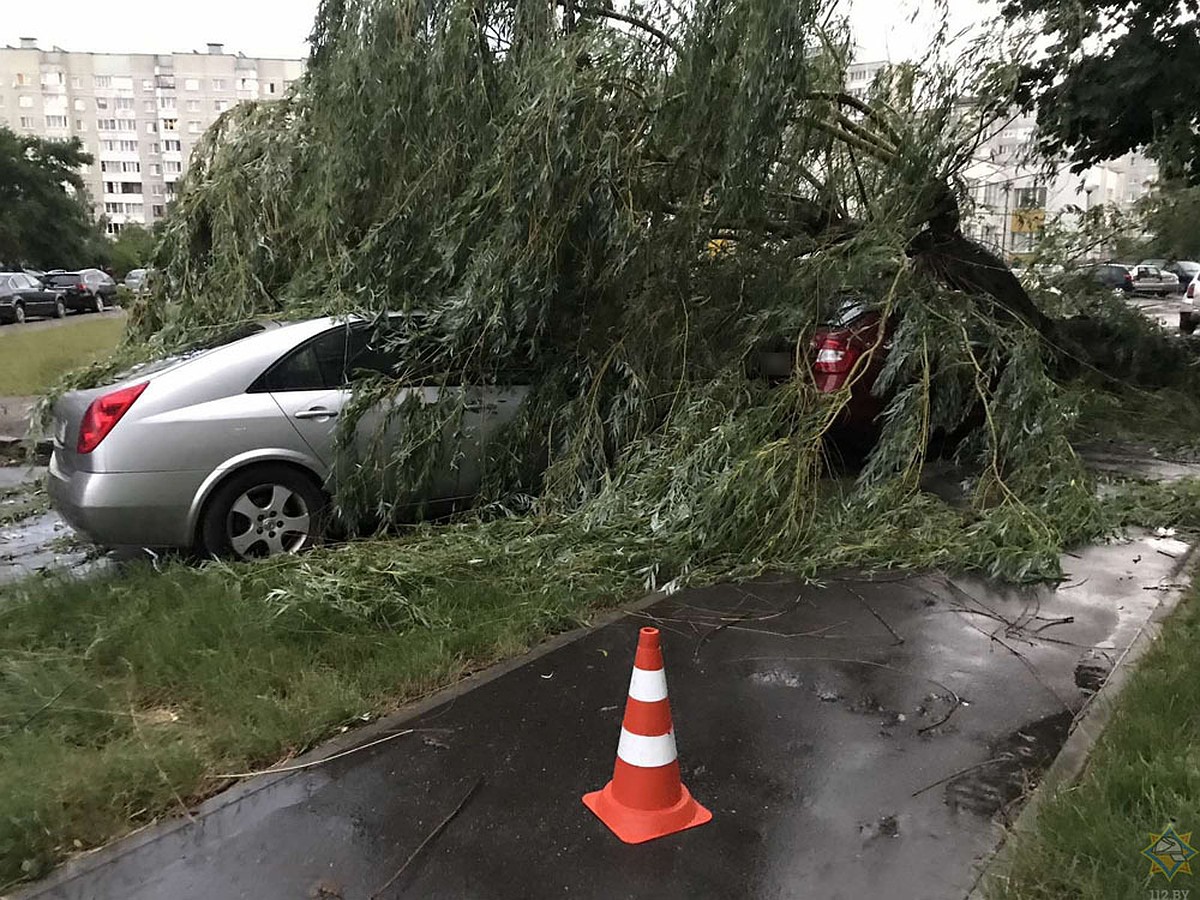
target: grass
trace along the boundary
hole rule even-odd
[[[268,766],[370,716],[382,714],[499,659],[517,655],[541,637],[583,623],[594,609],[625,598],[600,589],[604,575],[584,573],[576,584],[549,585],[506,579],[503,563],[445,572],[423,587],[390,563],[396,542],[355,545],[361,578],[331,550],[302,561],[244,569],[167,565],[161,573],[143,565],[86,582],[34,579],[0,592],[0,884],[39,876],[75,849],[95,846],[228,785],[220,774]],[[641,591],[634,580],[626,583],[627,594]]]
[[[61,326],[39,329],[17,326],[6,326],[0,330],[0,396],[31,396],[45,392],[67,372],[111,355],[121,338],[125,325],[125,316],[81,316],[68,318]]]
[[[1081,781],[1058,792],[1039,812],[1031,832],[1013,837],[1005,871],[988,882],[988,900],[1061,900],[1065,898],[1116,900],[1150,896],[1150,889],[1194,888],[1189,876],[1177,876],[1170,885],[1162,875],[1149,876],[1150,862],[1139,854],[1154,835],[1173,823],[1180,833],[1194,832],[1193,844],[1200,844],[1200,654],[1200,586],[1193,586],[1185,603],[1167,625],[1162,640],[1153,647],[1122,694],[1112,719],[1097,745]],[[1200,860],[1192,866],[1200,872]]]

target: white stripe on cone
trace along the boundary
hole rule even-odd
[[[617,752],[618,757],[628,764],[642,768],[657,768],[668,764],[678,759],[673,729],[664,735],[648,736],[634,734],[622,727]]]
[[[657,702],[667,699],[667,687],[664,669],[650,670],[645,670],[634,667],[629,688],[629,697],[642,702]]]

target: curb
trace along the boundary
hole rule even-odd
[[[1005,830],[997,847],[982,859],[974,884],[966,896],[966,900],[988,900],[985,884],[1001,874],[1007,863],[1006,855],[1012,835],[1034,831],[1039,810],[1059,791],[1074,784],[1082,774],[1095,746],[1111,719],[1122,691],[1136,671],[1138,662],[1159,639],[1165,623],[1174,613],[1200,567],[1200,543],[1193,546],[1171,573],[1172,578],[1184,577],[1185,585],[1163,591],[1160,601],[1114,666],[1109,676],[1076,717],[1066,741],[1031,793],[1027,797],[1021,811],[1011,826]]]
[[[589,624],[545,639],[524,654],[493,664],[373,722],[324,741],[308,752],[285,762],[290,766],[320,761],[400,730],[410,721],[441,705],[499,678],[630,614],[647,608],[669,596],[661,589],[636,601],[598,613]],[[193,827],[206,816],[238,803],[299,772],[264,773],[237,782],[196,806],[189,808],[187,817],[177,816],[156,822],[64,862],[39,881],[13,887],[12,893],[0,894],[0,900],[31,900],[50,890],[80,878],[128,854],[184,828]]]

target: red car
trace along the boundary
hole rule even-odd
[[[842,411],[838,423],[839,428],[866,436],[878,431],[877,419],[886,406],[884,399],[873,395],[873,387],[886,362],[890,344],[889,335],[881,331],[882,318],[878,310],[862,304],[853,304],[842,309],[834,321],[817,329],[811,341],[812,353],[811,367],[818,392],[831,393],[841,390],[853,377],[849,401]]]

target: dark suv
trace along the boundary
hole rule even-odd
[[[115,304],[117,297],[117,285],[111,277],[99,269],[90,268],[72,272],[49,273],[45,277],[46,287],[52,290],[62,292],[65,305],[69,310],[77,312],[103,312],[106,307]]]
[[[1134,277],[1130,267],[1122,264],[1109,263],[1104,264],[1088,266],[1081,270],[1081,274],[1090,281],[1114,289],[1130,293],[1134,291]]]

